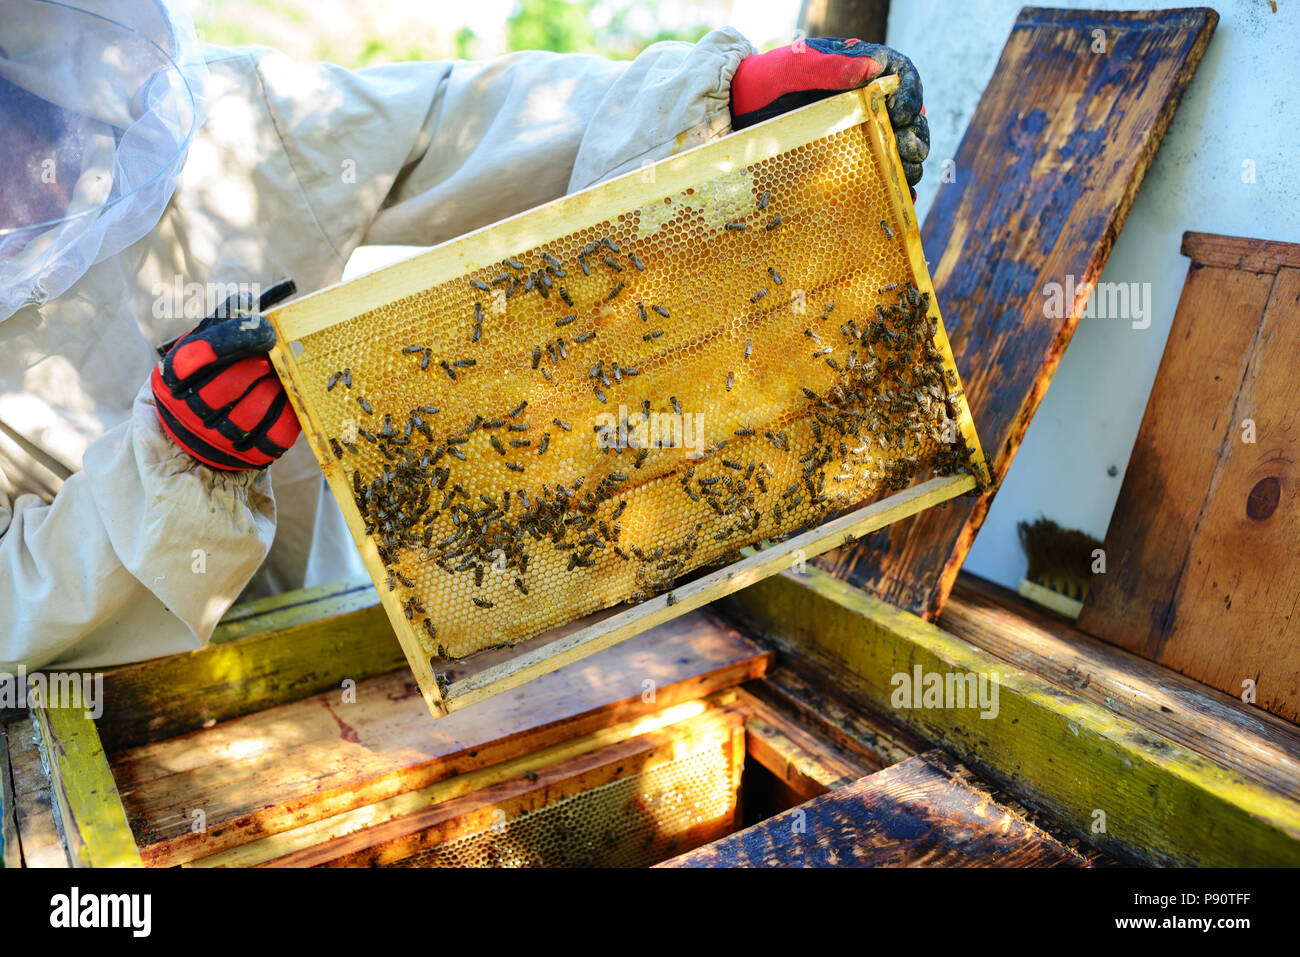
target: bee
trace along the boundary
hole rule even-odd
[[[558,364],[559,359],[553,344],[548,341],[545,345],[545,349],[551,361],[552,365]]]
[[[411,344],[403,347],[401,351],[404,354],[414,354],[423,352],[425,347],[417,344]]]
[[[475,595],[472,599],[475,605],[481,608],[489,609],[494,607],[494,603],[486,599],[481,598]]]
[[[373,408],[367,399],[363,396],[358,396],[357,401],[362,410],[367,414],[373,414]]]
[[[530,447],[532,443],[530,439],[523,438],[521,439],[512,439],[509,444],[514,448],[519,448]]]
[[[429,618],[425,617],[423,620],[423,626],[425,630],[431,638],[436,638],[436,629]],[[439,646],[439,657],[446,657],[442,646]]]
[[[564,339],[562,337],[556,339],[556,349],[561,359],[568,359],[568,354]]]
[[[662,329],[658,329],[643,335],[643,341],[647,342],[661,338],[664,333]]]
[[[613,253],[618,254],[621,252],[620,248],[613,240],[608,237],[604,237],[599,243],[604,245]]]
[[[744,351],[744,358],[747,359],[752,355],[753,349],[753,345],[752,340],[746,340]]]
[[[596,332],[592,330],[576,335],[573,342],[578,343],[584,343],[590,341],[596,337]]]
[[[761,288],[750,297],[750,303],[757,303],[768,294],[768,288]]]
[[[558,291],[561,298],[568,306],[572,307],[574,303],[568,291],[564,287],[560,287]]]
[[[529,430],[530,426],[525,423],[512,423],[507,426],[507,431],[514,432],[524,432]]]
[[[611,301],[617,297],[625,287],[627,283],[620,281],[614,286],[606,296],[606,301]]]
[[[642,448],[638,450],[634,463],[634,468],[640,469],[649,453],[649,448]]]
[[[562,268],[562,261],[547,252],[543,251],[540,254],[541,258],[549,265],[557,269]]]
[[[537,455],[542,455],[546,452],[549,446],[550,438],[550,433],[544,433],[543,437],[539,445]]]
[[[539,270],[534,274],[537,278],[539,291],[543,296],[543,298],[548,298],[548,291],[553,287],[553,282],[549,273],[544,270]]]
[[[521,578],[514,578],[514,583],[517,589],[524,595],[528,595],[528,590]]]
[[[440,366],[449,377],[451,380],[455,381],[457,377],[450,365],[446,360],[440,360]]]
[[[670,403],[675,413],[679,416],[683,415],[681,405],[675,396],[670,396]]]
[[[491,288],[485,283],[476,279],[471,279],[467,282],[474,288],[481,291],[487,291]]]
[[[471,368],[477,364],[477,359],[466,358],[453,361],[453,365],[457,368],[463,369],[466,368]]]
[[[338,460],[343,458],[342,450],[337,440],[331,437],[329,441],[330,446],[333,453]]]
[[[776,229],[782,224],[783,220],[781,216],[777,215],[765,225],[765,230],[772,231]]]
[[[583,255],[578,255],[578,262],[584,276],[590,276],[590,267],[586,259]]]
[[[841,368],[834,358],[828,357],[824,358],[826,363],[834,372],[840,372]]]
[[[674,592],[668,592],[666,598],[666,604],[669,606],[676,604],[677,600],[676,596]]]
[[[689,487],[689,485],[683,485],[683,490],[693,501],[698,502],[700,501],[700,495]]]
[[[770,200],[770,192],[766,191],[760,195],[758,200],[757,209],[761,211],[766,208]]]
[[[569,423],[556,417],[553,422],[556,426],[567,432],[571,432],[572,428]]]
[[[542,351],[541,346],[535,346],[532,356],[531,363],[531,368],[535,370],[538,368],[540,362]]]
[[[892,240],[894,237],[894,233],[886,221],[882,219],[880,222],[880,226],[887,240]]]
[[[518,277],[511,277],[505,293],[506,299],[513,297],[519,290],[521,284]]]
[[[521,262],[512,257],[508,257],[502,261],[502,264],[513,270],[522,271],[524,268]]]
[[[669,311],[661,305],[653,305],[651,308],[654,312],[664,318],[669,318]]]
[[[730,392],[734,384],[734,372],[728,372],[726,379],[726,391]]]
[[[449,454],[461,461],[465,461],[466,457],[465,453],[457,447],[452,446],[447,448],[448,454]]]
[[[888,293],[897,289],[899,284],[897,282],[893,282],[879,288],[878,293],[881,294]]]
[[[417,407],[418,411],[422,412],[428,415],[436,415],[440,413],[440,408],[428,405],[421,405]]]
[[[593,390],[595,395],[601,403],[607,403],[607,398],[604,392],[598,387],[594,387]]]
[[[493,448],[502,456],[506,455],[506,451],[502,442],[495,434],[490,435],[490,442]]]
[[[783,279],[774,267],[769,267],[767,271],[777,286],[783,284]]]
[[[326,391],[329,392],[335,387],[342,377],[342,371],[335,371],[328,379],[326,385]]]
[[[555,325],[558,327],[566,326],[576,320],[578,314],[570,314],[555,320]]]
[[[432,352],[428,349],[424,350],[419,366],[422,372],[427,369],[431,358]]]
[[[733,221],[725,224],[723,228],[727,231],[744,231],[748,229],[747,224],[737,221]]]
[[[490,282],[489,286],[497,286],[507,284],[511,278],[509,273],[501,273]]]
[[[623,271],[623,267],[615,260],[611,257],[605,256],[601,258],[602,263],[620,273]]]
[[[753,436],[755,432],[754,428],[744,427],[734,431],[734,436],[743,437]]]
[[[507,414],[509,418],[517,418],[524,410],[528,404],[527,399],[519,403],[514,409]]]
[[[629,376],[634,377],[640,374],[639,368],[635,367],[623,367],[620,373],[624,376]]]
[[[641,300],[637,300],[636,304],[639,316],[643,322],[648,321],[648,316],[646,308],[644,304]]]
[[[522,473],[525,471],[525,466],[521,464],[512,462],[505,463],[507,468],[517,472]]]
[[[629,253],[628,256],[630,263],[639,271],[645,271],[645,266],[644,264],[635,253]]]

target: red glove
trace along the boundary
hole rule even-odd
[[[923,106],[923,93],[920,77],[910,60],[891,48],[854,39],[814,38],[743,59],[736,70],[731,87],[731,109],[735,131],[837,93],[863,86],[883,75],[897,75],[901,81],[898,89],[885,100],[896,135],[898,150],[908,183],[913,186],[922,178],[922,163],[929,152],[929,132]]]
[[[174,441],[197,460],[213,468],[229,471],[265,468],[292,445],[302,429],[266,354],[275,342],[274,330],[257,309],[265,309],[294,293],[294,284],[288,280],[271,287],[255,304],[249,292],[232,296],[211,316],[168,347],[152,375],[151,383],[161,424]]]

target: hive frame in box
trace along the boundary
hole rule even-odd
[[[463,661],[449,663],[440,686],[418,634],[398,595],[383,585],[376,543],[367,535],[347,475],[330,450],[328,433],[305,396],[294,343],[298,340],[481,267],[608,217],[856,126],[862,126],[877,168],[887,172],[886,190],[915,287],[930,298],[929,316],[938,321],[934,340],[949,382],[960,383],[920,243],[918,227],[884,100],[897,86],[897,78],[885,77],[862,89],[836,96],[656,163],[651,177],[638,170],[448,242],[408,260],[295,301],[268,314],[279,340],[270,355],[370,572],[424,698],[435,717],[462,708],[571,663],[930,506],[967,493],[988,483],[988,471],[964,394],[955,399],[957,428],[970,451],[969,472],[933,478],[832,520],[636,605],[608,609],[505,648],[488,650]]]

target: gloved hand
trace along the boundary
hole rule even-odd
[[[883,75],[898,75],[901,84],[885,101],[895,131],[900,158],[909,185],[914,186],[922,177],[922,163],[929,152],[929,131],[923,108],[923,94],[920,76],[909,59],[891,48],[854,39],[814,38],[741,59],[730,88],[733,129],[738,130],[834,94],[863,86]]]
[[[214,313],[181,338],[158,351],[166,353],[152,374],[151,383],[161,424],[170,437],[195,459],[213,468],[229,471],[265,468],[291,446],[302,429],[266,354],[275,342],[274,330],[260,312],[293,294],[296,286],[288,279],[269,288],[255,304],[250,293],[233,295]]]

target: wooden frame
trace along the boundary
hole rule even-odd
[[[971,453],[970,473],[937,478],[864,507],[827,524],[661,596],[624,609],[609,609],[505,648],[450,662],[441,685],[413,620],[407,618],[400,595],[383,586],[384,570],[375,543],[367,534],[346,472],[332,453],[323,421],[308,399],[294,345],[298,340],[508,257],[517,250],[533,248],[609,217],[842,131],[861,126],[878,169],[887,171],[886,195],[901,234],[906,263],[919,291],[931,297],[930,317],[939,319],[915,216],[885,107],[885,96],[896,88],[897,77],[886,77],[861,90],[848,92],[656,163],[651,177],[638,170],[452,241],[397,265],[300,299],[268,314],[280,340],[270,354],[379,592],[380,598],[430,711],[437,717],[472,704],[602,649],[703,604],[914,513],[987,484],[988,471],[964,397],[941,319],[935,339],[949,384],[956,394],[957,427]]]

